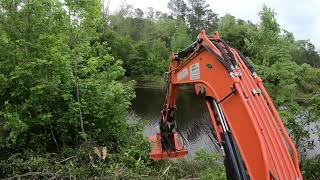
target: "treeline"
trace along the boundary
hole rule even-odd
[[[147,12],[124,3],[117,12],[111,14],[104,10],[100,0],[81,1],[77,0],[1,0],[0,5],[0,170],[0,178],[12,176],[19,178],[42,178],[46,179],[85,178],[140,179],[144,177],[161,179],[182,178],[186,176],[223,179],[225,176],[215,156],[209,160],[205,154],[200,156],[201,162],[190,172],[184,165],[152,162],[148,158],[148,144],[143,137],[139,126],[127,123],[128,109],[134,96],[133,82],[120,82],[125,77],[135,78],[146,75],[154,76],[164,74],[171,53],[182,49],[194,40],[201,29],[205,29],[209,35],[218,29],[221,37],[248,56],[264,80],[269,91],[276,103],[283,119],[302,157],[301,164],[304,170],[304,176],[311,179],[319,175],[315,169],[319,159],[305,160],[306,152],[314,147],[308,127],[319,124],[320,101],[319,92],[319,55],[310,41],[295,41],[293,34],[281,28],[277,22],[273,10],[264,6],[259,14],[260,22],[256,24],[228,15],[220,17],[210,9],[205,0],[171,0],[168,5],[170,13],[166,14],[149,8]],[[93,147],[107,147],[107,158],[103,161],[92,151]]]
[[[197,35],[202,29],[206,30],[207,34],[213,34],[213,32],[218,31],[223,39],[227,41],[233,46],[241,50],[244,54],[248,56],[257,64],[270,61],[278,61],[278,57],[269,57],[265,60],[255,56],[265,49],[264,45],[268,45],[271,52],[275,54],[279,50],[289,54],[292,61],[300,64],[307,63],[314,67],[320,67],[320,57],[313,44],[307,40],[295,40],[293,34],[281,28],[277,22],[274,13],[271,9],[264,7],[260,14],[261,20],[258,24],[239,19],[231,15],[227,15],[220,17],[210,9],[209,4],[204,0],[171,0],[168,4],[169,13],[165,13],[157,11],[150,7],[144,12],[140,9],[124,3],[116,12],[111,14],[105,13],[108,24],[108,28],[112,30],[109,35],[112,52],[113,55],[123,60],[127,75],[161,74],[166,70],[166,66],[171,53],[180,50],[196,40]],[[286,50],[284,46],[288,46]]]

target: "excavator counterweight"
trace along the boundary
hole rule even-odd
[[[262,83],[262,79],[257,74],[254,68],[241,52],[230,46],[220,38],[217,32],[210,36],[206,36],[205,31],[201,31],[196,41],[186,48],[179,52],[172,55],[166,78],[166,96],[162,111],[162,115],[159,124],[160,132],[149,138],[153,146],[149,155],[151,159],[156,160],[176,158],[185,156],[188,152],[180,143],[176,130],[175,111],[176,113],[176,99],[179,89],[179,85],[186,84],[190,84],[194,85],[195,93],[203,95],[209,112],[215,136],[224,153],[224,162],[229,180],[302,180],[302,176],[299,167],[298,157],[296,149],[290,138],[272,101]]]

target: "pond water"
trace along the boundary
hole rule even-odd
[[[204,97],[195,95],[195,94],[192,88],[181,88],[177,100],[177,110],[176,115],[177,127],[184,147],[188,149],[191,156],[197,151],[201,149],[204,149],[210,152],[217,151],[221,151],[215,140],[213,134],[213,129],[208,111],[204,101]],[[145,128],[144,135],[148,137],[159,131],[158,124],[161,116],[160,112],[162,108],[165,96],[163,89],[147,88],[140,88],[138,87],[135,89],[136,97],[132,103],[131,114],[149,122]],[[309,157],[320,153],[320,145],[317,135],[312,136],[316,142],[316,148],[308,153]]]

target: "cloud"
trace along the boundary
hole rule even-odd
[[[310,39],[312,43],[316,45],[319,50],[320,47],[320,34],[318,33],[320,29],[320,18],[318,10],[320,9],[320,2],[313,1],[309,0],[303,2],[295,0],[291,1],[290,2],[286,0],[287,1],[274,1],[274,3],[271,3],[278,15],[278,20],[281,26],[289,31],[294,33],[295,37],[298,39]]]

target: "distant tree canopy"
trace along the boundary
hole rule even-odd
[[[264,61],[264,63],[272,63],[269,61],[280,61],[281,55],[289,55],[284,58],[292,58],[293,61],[299,64],[307,63],[314,67],[320,66],[320,58],[319,53],[315,50],[314,45],[307,41],[302,40],[296,41],[291,33],[281,28],[277,22],[275,14],[271,9],[264,7],[260,14],[261,23],[257,24],[239,19],[231,15],[226,15],[219,18],[217,14],[212,11],[205,0],[170,0],[168,4],[169,14],[156,11],[152,8],[148,8],[147,12],[142,12],[140,8],[134,9],[133,6],[124,4],[121,9],[113,14],[106,16],[107,23],[105,29],[115,36],[122,38],[120,47],[118,41],[110,41],[111,51],[115,56],[123,60],[126,71],[126,75],[155,74],[161,74],[166,70],[166,66],[170,53],[158,55],[164,59],[154,59],[151,53],[154,41],[161,41],[167,51],[176,51],[181,49],[196,40],[197,35],[202,29],[206,30],[207,34],[211,34],[216,31],[219,31],[221,37],[255,61],[258,64]],[[269,50],[274,52],[265,57],[259,56],[263,50],[262,45],[273,46]],[[136,50],[135,43],[144,44],[148,47],[144,53]],[[144,63],[134,61],[138,57],[143,58]],[[137,66],[143,66],[138,67],[128,62],[135,62]],[[146,67],[148,63],[153,66]],[[160,52],[166,52],[164,49]],[[158,62],[150,62],[154,60]],[[265,33],[266,36],[261,35]],[[259,43],[254,44],[250,42]]]

